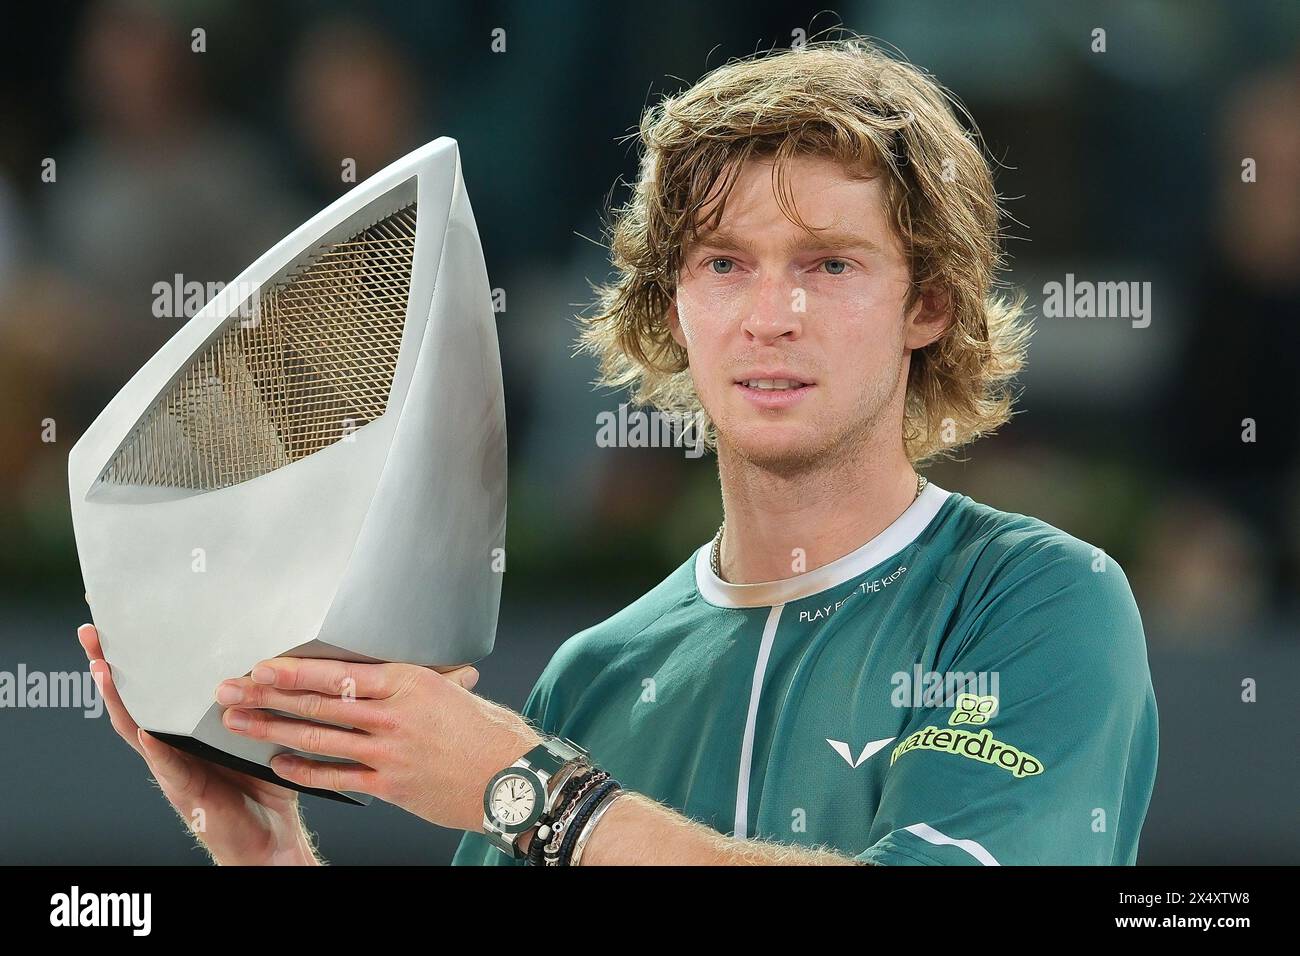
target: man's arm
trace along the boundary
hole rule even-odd
[[[740,840],[723,835],[668,808],[641,794],[629,791],[617,798],[593,830],[581,859],[581,865],[849,865],[861,862],[837,853],[756,840]]]

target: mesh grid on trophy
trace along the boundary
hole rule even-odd
[[[324,246],[296,271],[255,297],[251,313],[244,315],[198,356],[144,417],[103,472],[101,480],[109,484],[171,487],[205,491],[228,487],[262,475],[321,450],[384,413],[396,370],[410,289],[416,229],[416,209],[413,203],[344,241]]]

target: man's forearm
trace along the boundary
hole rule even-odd
[[[671,810],[640,794],[630,792],[618,798],[601,819],[591,835],[581,858],[581,865],[850,865],[859,861],[837,853],[755,840],[741,840],[726,836]]]

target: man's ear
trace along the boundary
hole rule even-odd
[[[923,288],[908,314],[905,335],[905,347],[914,350],[922,348],[941,338],[953,322],[951,293],[947,288],[935,287]]]

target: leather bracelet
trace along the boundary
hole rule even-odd
[[[574,818],[572,823],[564,833],[556,865],[569,866],[575,839],[597,806],[611,790],[620,789],[619,783],[612,779],[607,779],[594,789],[583,802]]]
[[[544,846],[544,865],[549,866],[558,865],[559,852],[564,837],[576,814],[581,808],[585,799],[594,788],[599,786],[609,778],[608,772],[598,769],[584,778],[583,785],[570,799],[567,805],[557,815],[556,823],[551,827],[550,836]]]
[[[579,866],[585,848],[599,821],[613,803],[628,792],[619,787],[614,789],[597,803],[593,812],[581,829],[574,844],[569,864],[571,866]]]

